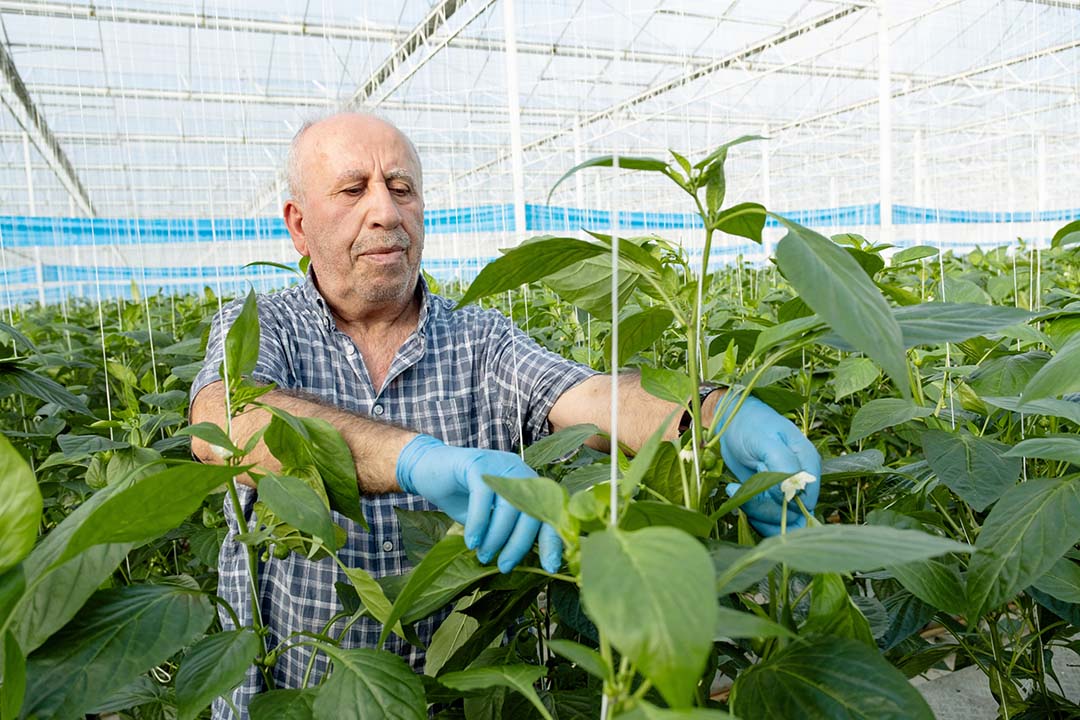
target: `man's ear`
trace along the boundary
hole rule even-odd
[[[301,207],[294,200],[290,199],[285,204],[283,210],[283,215],[285,223],[293,243],[294,247],[300,255],[306,257],[310,255],[305,233],[303,227],[303,212]]]

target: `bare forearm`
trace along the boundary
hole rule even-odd
[[[312,417],[327,421],[341,433],[353,456],[360,490],[368,494],[379,494],[398,490],[395,474],[396,461],[402,449],[417,433],[382,423],[325,404],[310,397],[276,389],[261,397],[260,401],[299,417]],[[192,423],[209,421],[226,430],[225,391],[221,382],[206,386],[192,402],[191,415]],[[241,447],[270,422],[271,412],[262,408],[252,408],[232,419],[231,437],[235,445]],[[266,471],[280,471],[280,464],[261,439],[245,460]],[[205,441],[193,437],[192,446],[194,454],[203,462],[221,464],[221,460]],[[255,484],[245,475],[239,480],[248,485]]]
[[[634,371],[618,375],[618,441],[635,451],[641,447],[663,422],[667,421],[664,438],[670,440],[675,438],[684,407],[653,396],[641,387],[640,375]],[[588,379],[565,393],[556,403],[548,416],[554,430],[580,423],[593,423],[609,434],[611,430],[611,375],[600,375]],[[703,406],[703,417],[707,422],[721,392],[711,394]],[[603,450],[609,449],[607,442],[599,437],[588,441],[590,446]]]

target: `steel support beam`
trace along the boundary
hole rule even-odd
[[[36,107],[6,47],[0,44],[0,73],[3,83],[0,87],[0,98],[23,130],[83,212],[93,218],[95,211],[87,193],[59,142],[50,129],[44,117]]]

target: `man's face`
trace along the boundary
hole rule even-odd
[[[413,149],[401,133],[383,121],[362,115],[339,115],[311,126],[301,138],[302,198],[290,202],[300,207],[297,229],[290,223],[295,248],[303,255],[310,256],[320,290],[337,313],[347,316],[410,301],[417,281],[424,240],[421,170]],[[286,218],[288,223],[290,211],[286,205]]]

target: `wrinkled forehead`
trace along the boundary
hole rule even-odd
[[[384,177],[409,176],[418,184],[421,180],[421,165],[415,147],[402,132],[392,125],[374,117],[358,115],[344,115],[334,117],[311,126],[305,134],[302,151],[306,177],[317,178],[319,182],[330,181],[344,174],[371,173],[377,169]]]

